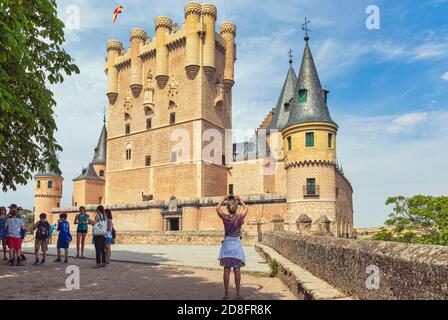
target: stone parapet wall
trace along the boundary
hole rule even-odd
[[[389,299],[393,300],[412,299],[448,299],[448,248],[441,246],[408,244],[367,240],[338,239],[331,237],[323,237],[301,236],[297,234],[286,232],[264,232],[262,236],[262,243],[274,249],[283,256],[322,279],[326,281],[348,295],[362,299]],[[365,283],[372,279],[372,268],[378,267],[379,275],[379,289],[368,289]]]

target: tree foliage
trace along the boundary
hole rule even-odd
[[[47,164],[51,171],[60,173],[58,161],[55,154],[63,149],[57,144],[53,134],[57,129],[54,117],[53,110],[56,105],[52,92],[48,89],[48,85],[60,83],[64,81],[62,73],[69,75],[80,72],[72,57],[61,47],[64,42],[64,24],[57,16],[56,0],[1,0],[0,5],[0,185],[3,190],[16,189],[17,184],[26,184],[27,180],[32,179],[32,173],[38,170],[45,170]]]
[[[418,195],[408,198],[401,196],[388,198],[385,205],[394,205],[393,212],[389,215],[389,219],[385,223],[386,226],[393,227],[389,229],[384,228],[372,238],[376,240],[395,241],[410,243],[435,244],[440,245],[448,245],[448,196],[435,197],[431,196]]]

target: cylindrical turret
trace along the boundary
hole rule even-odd
[[[195,2],[190,2],[185,5],[184,9],[185,15],[186,49],[186,72],[189,79],[194,79],[199,71],[200,65],[199,59],[200,57],[199,53],[200,37],[198,27],[200,23],[200,20],[202,8],[200,4]]]
[[[215,60],[216,45],[215,42],[215,25],[217,17],[217,10],[215,6],[211,4],[202,4],[202,11],[203,21],[205,25],[205,36],[203,48],[203,65],[204,71],[207,77],[212,77],[216,71]]]
[[[142,60],[139,56],[140,48],[141,44],[145,43],[147,36],[146,32],[140,28],[135,28],[131,30],[130,37],[131,47],[130,52],[131,50],[131,79],[130,88],[134,96],[134,97],[138,97],[142,89]]]
[[[221,24],[221,35],[226,42],[226,49],[225,64],[224,77],[223,82],[226,88],[231,88],[234,83],[234,63],[236,59],[236,47],[234,41],[236,33],[236,27],[233,23],[225,22]]]
[[[284,140],[286,180],[288,215],[288,223],[292,227],[300,214],[305,213],[313,220],[313,224],[317,222],[324,215],[334,221],[336,209],[336,174],[335,170],[336,160],[336,139],[337,127],[336,123],[314,122],[302,123],[283,129],[282,133]],[[330,229],[332,233],[336,232],[334,223],[332,223]]]
[[[166,45],[166,39],[168,35],[172,28],[172,20],[167,17],[161,16],[156,18],[155,22],[156,42],[156,74],[155,78],[159,86],[164,87],[169,79],[168,58],[168,49]]]
[[[34,186],[35,206],[34,211],[35,217],[35,221],[39,221],[39,216],[42,212],[47,214],[47,219],[51,225],[52,221],[52,214],[51,210],[54,208],[60,207],[60,200],[62,196],[62,191],[63,177],[52,173],[38,173],[34,178]]]
[[[107,73],[108,77],[107,88],[107,95],[110,104],[114,104],[118,96],[118,71],[115,65],[115,60],[120,54],[123,48],[122,43],[117,40],[109,40],[107,43]]]

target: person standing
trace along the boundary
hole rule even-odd
[[[245,265],[245,256],[241,242],[242,233],[241,229],[248,211],[244,201],[237,196],[225,196],[216,207],[217,214],[223,222],[225,231],[225,237],[222,243],[219,255],[220,265],[224,267],[224,272],[223,277],[225,294],[223,299],[229,299],[229,286],[231,269],[233,268],[236,291],[235,299],[243,299],[240,294],[241,274],[240,268]],[[227,201],[227,208],[228,214],[224,213],[221,208],[225,201]],[[243,211],[240,215],[237,212],[239,204],[243,207]]]
[[[86,212],[85,206],[81,206],[79,209],[80,213],[75,216],[74,224],[77,225],[76,243],[77,253],[76,258],[85,258],[84,255],[84,250],[86,237],[88,232],[89,216]]]
[[[51,244],[52,242],[52,236],[54,231],[57,227],[57,225],[58,224],[54,223],[50,226],[49,233],[49,237],[48,244]]]
[[[113,232],[114,228],[113,225],[112,214],[110,210],[106,208],[105,213],[107,221],[107,228],[105,240],[106,260],[106,265],[110,264],[111,256],[111,246],[113,239]]]
[[[93,267],[96,268],[105,267],[106,263],[106,257],[105,244],[107,229],[107,223],[105,214],[103,206],[98,206],[96,212],[95,218],[91,223],[93,226],[92,230],[93,238],[96,254],[96,265]]]
[[[58,222],[57,231],[59,231],[57,245],[57,258],[54,262],[60,262],[62,261],[61,256],[61,249],[64,249],[65,259],[64,258],[64,263],[68,263],[68,259],[69,245],[72,239],[72,237],[70,233],[70,226],[68,221],[67,220],[67,213],[63,213],[59,215],[60,219]]]
[[[21,232],[26,228],[24,223],[22,219],[17,218],[17,205],[13,204],[8,208],[10,208],[9,217],[6,222],[7,236],[7,243],[10,250],[11,259],[10,262],[11,266],[22,266],[24,265],[21,260],[22,253],[21,250],[22,241],[21,238]]]
[[[17,218],[22,219],[23,222],[25,226],[25,229],[22,229],[20,234],[21,236],[21,242],[23,245],[23,242],[26,236],[27,225],[26,224],[26,220],[23,214],[23,208],[20,206],[18,206],[17,211]],[[21,256],[21,260],[23,261],[26,261],[26,257],[22,252]]]
[[[5,207],[0,207],[0,241],[2,246],[3,254],[3,260],[7,261],[8,260],[7,255],[7,248],[6,244],[7,234],[6,226],[7,218],[7,211]]]
[[[41,219],[33,225],[33,230],[36,230],[35,237],[35,259],[34,265],[43,264],[45,263],[46,253],[48,249],[48,245],[49,233],[50,225],[46,219],[46,213],[41,213],[39,217]],[[39,261],[39,252],[40,248],[42,251],[42,259],[43,260]]]

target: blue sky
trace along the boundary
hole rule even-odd
[[[383,204],[388,196],[422,194],[440,195],[448,193],[448,46],[448,0],[415,1],[411,0],[366,1],[362,0],[301,0],[290,1],[221,0],[212,2],[218,7],[218,23],[229,20],[237,25],[237,60],[235,68],[236,82],[233,93],[234,128],[255,129],[276,103],[288,66],[287,50],[294,49],[294,68],[298,71],[304,44],[301,28],[305,15],[311,20],[311,47],[322,82],[331,90],[329,101],[331,115],[340,127],[338,138],[338,158],[354,188],[355,226],[374,226],[382,224],[391,210]],[[62,205],[69,206],[71,201],[71,181],[91,159],[102,126],[102,109],[107,103],[105,94],[106,80],[104,72],[105,42],[113,37],[122,41],[127,48],[129,41],[129,29],[142,26],[152,37],[154,19],[159,15],[171,16],[180,26],[183,21],[183,1],[145,1],[129,0],[117,1],[59,0],[59,16],[66,22],[72,21],[72,7],[79,11],[79,28],[66,29],[66,50],[75,57],[82,74],[67,79],[64,83],[53,88],[58,104],[56,111],[59,129],[57,137],[64,150],[60,157],[62,170],[65,178]],[[0,196],[0,203],[15,202],[29,208],[33,207],[32,183]],[[380,30],[370,30],[365,27],[366,7],[375,4],[380,10]],[[124,7],[112,33],[111,15],[114,8],[122,3]]]

